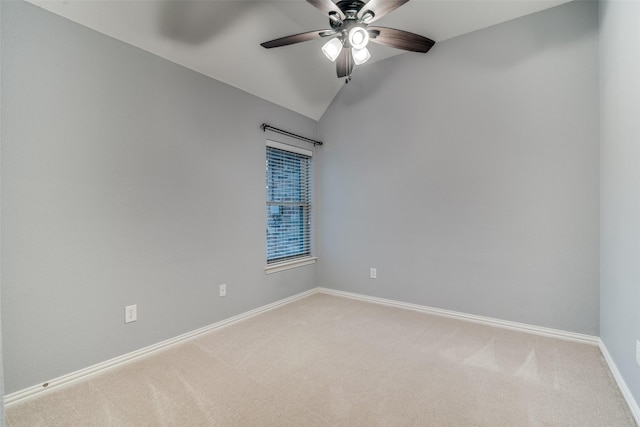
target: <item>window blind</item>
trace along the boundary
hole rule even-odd
[[[267,264],[271,264],[311,256],[311,151],[274,142],[268,140],[267,144],[266,167],[266,212]]]

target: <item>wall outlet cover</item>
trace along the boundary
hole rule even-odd
[[[125,307],[125,323],[128,323],[137,321],[137,305],[133,304],[135,305],[130,305]]]

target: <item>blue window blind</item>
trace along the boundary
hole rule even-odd
[[[266,170],[266,209],[267,264],[276,263],[311,256],[311,151],[267,141]]]

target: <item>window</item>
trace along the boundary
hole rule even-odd
[[[292,266],[315,261],[311,256],[311,182],[312,152],[307,150],[267,140],[266,171],[266,229],[267,251],[267,269],[269,273],[269,265],[287,263]],[[291,262],[302,260],[307,262]]]

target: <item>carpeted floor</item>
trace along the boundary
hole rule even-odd
[[[598,348],[594,346],[511,331],[458,320],[322,294],[315,294],[131,363],[81,383],[50,391],[43,396],[6,408],[8,426],[378,426],[635,426],[633,418]]]

